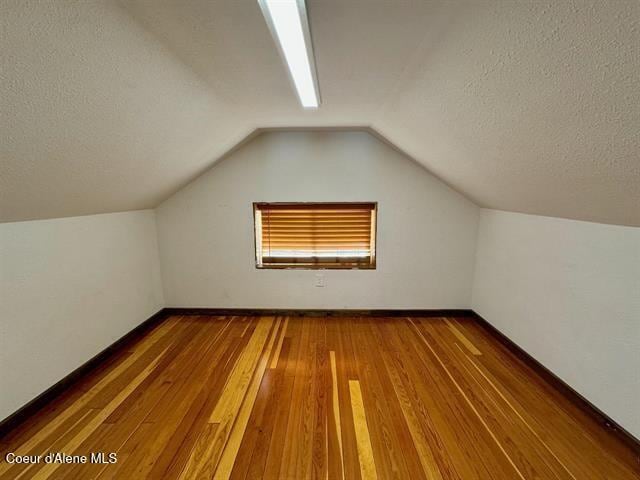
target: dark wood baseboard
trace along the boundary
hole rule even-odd
[[[150,317],[70,373],[42,393],[9,416],[0,421],[0,438],[21,423],[27,418],[31,416],[82,378],[86,376],[96,369],[108,359],[112,355],[124,349],[138,339],[153,327],[166,318],[165,309],[161,309]]]
[[[510,351],[540,376],[555,389],[559,391],[562,395],[570,400],[574,405],[597,421],[601,425],[608,430],[618,438],[633,451],[640,462],[640,440],[625,429],[574,389],[557,376],[551,371],[485,319],[475,312],[471,312],[479,325],[480,325]]]
[[[266,309],[244,308],[198,308],[176,307],[168,307],[163,310],[169,315],[197,315],[220,316],[324,316],[347,317],[360,317],[364,316],[377,317],[405,317],[409,316],[420,317],[468,316],[473,315],[473,311],[468,309],[354,309]]]

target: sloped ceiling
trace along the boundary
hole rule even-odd
[[[211,165],[237,143],[258,127],[370,126],[438,176],[483,207],[609,223],[640,226],[640,3],[636,0],[463,1],[307,0],[323,104],[317,112],[302,111],[255,0],[110,0],[70,1],[3,0],[0,5],[2,22],[0,220],[9,221],[77,215],[153,207]]]

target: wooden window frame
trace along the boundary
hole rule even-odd
[[[346,201],[342,202],[253,202],[252,206],[253,220],[255,268],[261,270],[279,269],[332,270],[375,270],[377,267],[377,237],[378,215],[379,209],[377,201]],[[263,205],[303,207],[310,206],[363,205],[364,204],[372,205],[372,210],[374,214],[372,219],[371,236],[371,255],[370,260],[366,263],[353,264],[327,263],[318,264],[306,263],[294,264],[290,263],[282,264],[265,264],[260,262],[261,253],[259,249],[262,239],[258,240],[259,231],[257,223],[256,211]]]

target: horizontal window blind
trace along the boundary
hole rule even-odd
[[[376,203],[327,203],[307,204],[255,203],[254,210],[256,229],[256,252],[258,267],[365,268],[375,268],[375,237]]]

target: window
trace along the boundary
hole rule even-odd
[[[376,225],[377,203],[254,203],[256,262],[257,268],[319,268],[374,269],[376,264]]]

